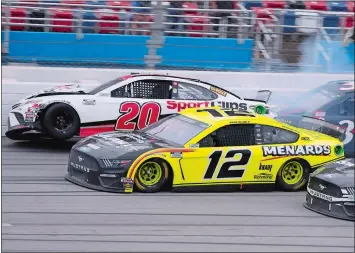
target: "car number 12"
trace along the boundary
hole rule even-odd
[[[245,166],[249,163],[251,156],[252,152],[246,148],[241,150],[229,150],[224,157],[226,160],[220,167],[218,165],[222,156],[223,151],[219,150],[215,151],[209,156],[210,162],[204,175],[204,179],[212,179],[213,175],[218,168],[219,167],[219,170],[216,179],[231,178],[242,178],[246,169]],[[237,160],[234,157],[239,154],[241,159]],[[231,169],[232,166],[242,166],[238,168]]]

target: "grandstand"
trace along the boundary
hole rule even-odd
[[[331,72],[353,72],[354,65],[354,44],[342,45],[347,33],[354,28],[354,1],[246,1],[150,1],[38,0],[2,1],[2,52],[6,62],[33,62],[40,64],[100,65],[116,67],[126,65],[138,67],[156,67],[230,70],[248,71],[252,70],[267,71],[297,71],[301,70]]]

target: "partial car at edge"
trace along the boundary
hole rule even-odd
[[[326,165],[320,168],[311,174],[308,182],[307,189],[306,201],[304,204],[305,207],[316,212],[329,216],[341,219],[355,221],[355,210],[354,187],[354,158],[349,158]]]

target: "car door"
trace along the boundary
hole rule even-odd
[[[353,139],[354,131],[354,93],[348,93],[343,97],[339,99],[334,103],[330,104],[325,110],[324,119],[329,122],[340,125],[346,129],[345,135],[343,141],[344,146],[346,155],[354,155],[354,137]]]
[[[115,114],[114,121],[115,119],[115,130],[122,130],[131,131],[143,128],[153,123],[166,116],[166,100],[170,97],[171,87],[171,81],[162,79],[163,80],[148,78],[150,79],[145,79],[134,81],[128,84],[115,89],[110,92],[110,98],[106,101],[108,110],[113,110]]]
[[[251,124],[242,125],[238,124],[235,125],[226,125],[207,135],[198,142],[199,148],[194,152],[186,153],[180,161],[181,169],[184,179],[181,183],[186,185],[193,184],[211,185],[212,186],[233,184],[239,182],[249,182],[254,181],[254,176],[258,174],[260,160],[262,156],[262,147],[256,137],[257,128]]]

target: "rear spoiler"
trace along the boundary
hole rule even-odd
[[[328,122],[320,119],[307,116],[303,116],[299,123],[298,127],[302,128],[319,132],[330,136],[338,139],[342,141],[344,137],[347,128],[343,128],[339,125]]]
[[[244,98],[244,100],[248,101],[261,102],[267,104],[269,100],[272,93],[270,90],[259,90],[255,99]]]

